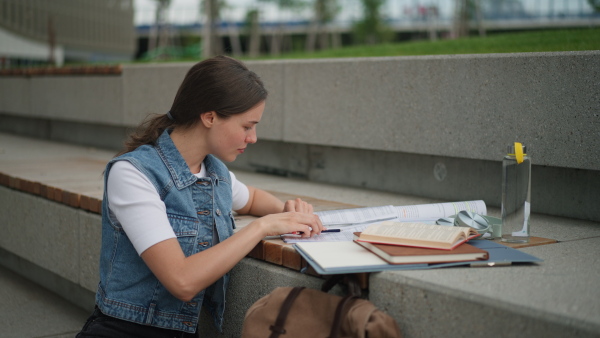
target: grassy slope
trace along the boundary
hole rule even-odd
[[[276,58],[314,58],[347,57],[399,56],[418,55],[464,54],[493,53],[538,52],[600,50],[600,28],[549,30],[542,31],[495,34],[485,37],[474,37],[452,40],[424,41],[394,43],[368,46],[354,46],[311,53],[298,52],[285,54]],[[260,59],[271,59],[271,57],[265,56]]]

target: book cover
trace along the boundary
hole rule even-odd
[[[485,260],[489,259],[489,253],[484,250],[468,244],[461,245],[452,250],[443,250],[423,248],[403,246],[380,244],[366,242],[354,241],[359,244],[391,264],[410,264],[425,263],[427,264]]]
[[[468,244],[489,252],[489,259],[457,262],[433,263],[391,264],[369,250],[354,241],[338,242],[309,242],[292,244],[293,246],[302,257],[318,274],[325,275],[348,273],[356,273],[386,271],[433,269],[449,267],[466,266],[489,267],[542,262],[543,260],[523,252],[489,240],[475,240]]]

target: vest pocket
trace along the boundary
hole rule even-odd
[[[168,217],[175,234],[180,244],[183,251],[186,256],[192,255],[195,251],[198,233],[198,228],[199,222],[195,219],[191,218],[183,217],[179,215],[170,215],[169,213]]]
[[[198,220],[194,218],[177,215],[168,214],[168,218],[173,229],[177,237],[184,236],[197,236],[198,232],[198,227],[199,223]]]

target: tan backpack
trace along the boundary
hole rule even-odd
[[[379,338],[392,337],[401,337],[399,327],[392,317],[376,308],[370,301],[352,295],[344,297],[338,296],[321,291],[302,287],[280,287],[255,302],[246,313],[243,326],[242,338],[308,337],[312,338],[331,337],[375,337]]]

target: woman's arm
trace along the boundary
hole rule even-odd
[[[250,186],[248,186],[249,195],[247,204],[241,209],[235,211],[238,213],[244,215],[263,216],[271,214],[280,213],[284,211],[284,203],[273,195],[263,190]]]
[[[286,212],[266,216],[260,218],[241,229],[228,239],[202,252],[186,257],[182,251],[178,242],[175,238],[167,239],[152,246],[142,253],[141,257],[159,280],[174,296],[183,301],[189,301],[198,293],[209,286],[226,273],[252,250],[260,240],[266,236],[302,231],[305,237],[311,236],[311,229],[320,229],[320,222],[317,216],[313,214],[298,212]]]
[[[256,216],[263,216],[276,213],[291,211],[313,214],[313,209],[312,205],[298,198],[294,200],[289,200],[284,203],[273,195],[263,190],[254,187],[248,186],[249,194],[249,198],[247,204],[242,209],[236,210],[237,213],[245,215],[246,214]]]

